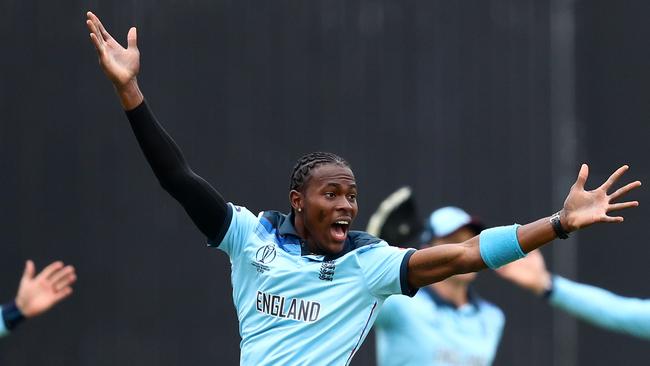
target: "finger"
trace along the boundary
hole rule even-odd
[[[43,269],[37,276],[38,279],[43,278],[47,279],[48,278],[49,278],[52,273],[58,270],[63,267],[63,263],[60,261],[55,261]]]
[[[609,223],[620,223],[624,221],[624,218],[621,216],[612,217],[610,216],[605,216],[601,218],[600,222]]]
[[[631,190],[637,188],[641,186],[641,182],[640,181],[637,181],[630,183],[620,188],[610,195],[609,194],[610,200],[614,200],[627,193]]]
[[[68,287],[75,282],[77,278],[75,273],[70,273],[56,281],[53,286],[54,290],[58,292]]]
[[[102,55],[104,50],[103,46],[100,42],[96,35],[93,33],[91,33],[90,36],[92,43],[93,43],[98,54],[100,56]]]
[[[64,299],[70,295],[72,294],[73,290],[71,287],[66,287],[55,293],[54,298],[54,303],[56,303]]]
[[[25,265],[24,272],[22,278],[25,279],[32,279],[34,276],[35,270],[35,266],[32,260],[27,260]]]
[[[584,188],[586,181],[588,177],[589,170],[587,164],[582,164],[576,181],[574,185],[577,188],[584,190]]]
[[[112,38],[108,32],[106,31],[98,17],[93,13],[88,11],[87,15],[88,19],[92,22],[94,26],[97,31],[96,35],[101,38],[105,40],[109,40]]]
[[[60,281],[64,278],[70,275],[74,275],[74,267],[70,266],[65,267],[53,272],[48,278],[48,280],[52,283],[56,283]]]
[[[614,173],[598,188],[603,190],[606,192],[614,183],[617,180],[629,169],[629,165],[623,165],[614,172]]]
[[[104,45],[104,41],[98,30],[97,31],[96,27],[92,21],[88,20],[86,23],[91,33],[90,34],[91,39],[93,42],[95,46],[98,51],[103,50]]]
[[[127,37],[127,44],[128,44],[127,48],[130,49],[137,49],[137,30],[135,27],[131,27],[128,32]]]
[[[96,22],[94,22],[94,14],[93,17],[89,15],[87,20],[86,22],[87,26],[92,33],[102,42],[104,42],[104,40],[98,27]],[[92,13],[88,13],[90,14],[92,15]]]
[[[631,201],[627,202],[613,204],[610,204],[607,211],[609,212],[612,211],[620,210],[632,207],[636,207],[639,205],[638,201]]]
[[[95,16],[96,22],[101,33],[105,40],[107,40],[107,41],[112,39],[112,37],[107,31],[101,22],[98,17]]]

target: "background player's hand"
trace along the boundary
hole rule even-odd
[[[542,295],[544,291],[550,287],[551,275],[546,268],[544,258],[539,250],[534,250],[528,254],[523,258],[508,264],[496,270],[501,277],[512,282],[517,285],[538,295]]]
[[[87,17],[86,24],[90,32],[90,37],[96,49],[101,67],[107,76],[113,83],[117,89],[124,87],[134,80],[139,72],[140,58],[140,54],[137,45],[137,32],[135,27],[130,28],[127,37],[128,47],[125,49],[108,33],[97,16],[91,12],[87,12]]]
[[[30,260],[28,260],[21,280],[15,301],[18,308],[23,314],[27,318],[39,315],[46,311],[72,293],[71,285],[76,281],[76,276],[74,268],[69,265],[65,266],[62,262],[58,261],[52,263],[35,276],[35,264]]]
[[[563,209],[561,213],[561,222],[565,230],[569,232],[577,230],[599,222],[607,222],[616,223],[624,221],[622,216],[608,216],[608,212],[638,206],[638,201],[630,201],[618,203],[612,203],[633,189],[640,186],[642,182],[636,181],[628,184],[618,189],[609,195],[608,192],[616,181],[627,171],[629,167],[625,165],[616,170],[600,187],[587,192],[584,188],[588,175],[588,166],[584,163],[579,172],[578,177],[575,183],[571,188],[569,194],[565,200]]]

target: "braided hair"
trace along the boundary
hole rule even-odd
[[[334,164],[346,167],[351,168],[349,163],[339,156],[335,154],[327,152],[313,152],[304,155],[298,160],[294,167],[292,172],[289,190],[302,191],[306,182],[307,182],[313,169],[320,165],[327,164]]]

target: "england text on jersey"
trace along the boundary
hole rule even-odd
[[[313,322],[318,320],[321,306],[319,302],[293,298],[286,298],[282,296],[257,291],[256,309],[260,312],[274,317],[283,318],[306,322]]]

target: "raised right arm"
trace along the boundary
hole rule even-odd
[[[210,240],[219,242],[228,227],[232,214],[228,205],[219,193],[208,183],[192,171],[175,142],[158,122],[146,103],[137,83],[137,75],[139,71],[139,52],[137,48],[137,35],[135,27],[130,29],[127,37],[128,47],[124,48],[107,32],[98,18],[93,13],[88,12],[87,25],[90,31],[90,37],[98,53],[99,62],[104,72],[114,85],[116,92],[125,111],[135,136],[148,162],[162,187],[181,204],[200,231]]]

